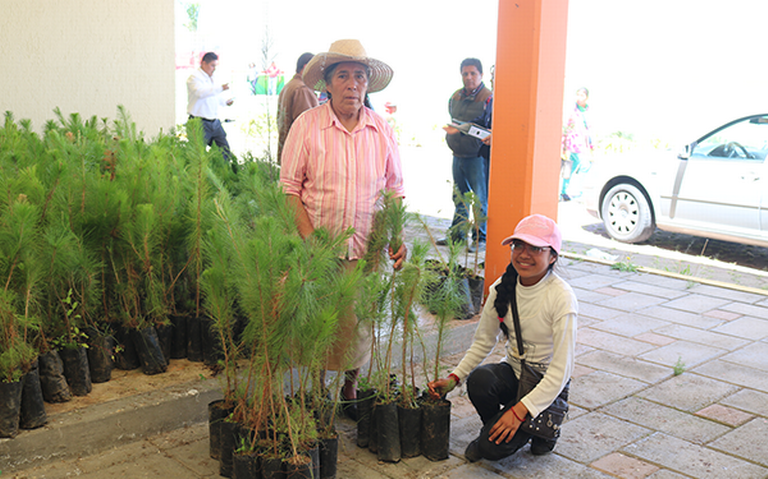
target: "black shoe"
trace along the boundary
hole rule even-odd
[[[479,461],[482,457],[480,452],[479,441],[479,437],[470,442],[466,449],[464,453],[465,459],[472,463]]]
[[[445,246],[449,245],[450,240],[448,239],[450,238],[443,238],[436,241],[435,244],[439,246]]]
[[[530,449],[532,454],[535,456],[541,456],[550,453],[554,448],[556,444],[556,440],[547,440],[535,437],[533,437],[531,441],[531,445]]]
[[[566,194],[561,194],[560,196],[560,200],[564,202],[566,202],[571,201],[571,197]]]

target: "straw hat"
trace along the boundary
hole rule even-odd
[[[303,80],[306,85],[320,92],[325,89],[324,73],[325,69],[342,62],[356,62],[369,66],[370,74],[368,81],[368,94],[384,90],[391,80],[393,75],[393,69],[381,61],[368,57],[364,48],[358,40],[348,39],[335,41],[330,47],[328,52],[316,54],[306,66],[303,75]]]

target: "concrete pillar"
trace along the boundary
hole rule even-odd
[[[561,130],[565,66],[568,0],[499,0],[497,54],[495,75],[489,196],[485,276],[486,288],[503,273],[510,260],[509,248],[500,246],[500,242],[511,233],[519,220],[533,213],[540,213],[557,220]]]

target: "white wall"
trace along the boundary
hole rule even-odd
[[[118,105],[124,105],[140,130],[150,137],[154,136],[162,129],[167,132],[174,124],[174,0],[0,0],[0,50],[2,61],[0,73],[0,112],[11,111],[16,119],[30,118],[36,131],[40,131],[47,120],[54,118],[53,109],[58,106],[65,115],[76,112],[84,117],[115,118]]]

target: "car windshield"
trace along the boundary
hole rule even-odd
[[[764,160],[768,152],[768,116],[761,116],[747,118],[720,130],[700,140],[694,150],[693,154],[700,157],[729,158]]]

